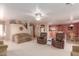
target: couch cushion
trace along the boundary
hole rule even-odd
[[[32,36],[27,33],[17,33],[19,34],[15,34],[15,36],[23,37],[24,36]]]
[[[3,41],[0,41],[0,45],[4,44],[3,43]]]
[[[17,33],[19,34],[14,34],[13,37],[13,41],[19,43],[20,43],[32,40],[32,36],[27,33]]]
[[[8,49],[6,48],[9,46],[5,45],[0,45],[0,53]]]
[[[74,52],[79,52],[79,46],[74,46],[72,47]]]
[[[71,55],[72,56],[79,56],[79,53],[77,52],[73,52],[72,50]]]

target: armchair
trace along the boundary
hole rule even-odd
[[[52,45],[57,48],[63,49],[64,47],[64,33],[56,33],[56,40],[52,39]]]
[[[37,43],[42,44],[46,44],[47,42],[47,33],[41,33],[39,38],[38,36],[37,39]]]

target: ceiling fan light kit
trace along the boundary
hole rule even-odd
[[[37,21],[41,20],[44,15],[44,13],[37,7],[34,13],[34,16]]]

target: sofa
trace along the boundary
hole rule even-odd
[[[79,46],[72,46],[71,56],[79,56]]]
[[[13,40],[12,38],[13,42],[19,43],[28,42],[26,41],[31,41],[32,40],[32,36],[27,33],[18,33],[13,35]]]
[[[3,41],[0,41],[0,56],[6,56],[7,55],[7,51],[8,45],[5,45]]]

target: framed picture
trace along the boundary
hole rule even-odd
[[[16,24],[16,20],[12,20],[11,19],[10,24]]]
[[[49,31],[56,31],[56,27],[51,27],[53,26],[49,27]]]
[[[19,27],[20,31],[24,30],[23,29],[23,27]]]
[[[26,29],[28,28],[28,24],[26,22],[24,25]]]

